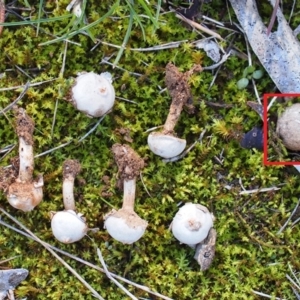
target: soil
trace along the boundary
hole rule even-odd
[[[118,166],[119,170],[119,178],[123,180],[131,180],[138,176],[140,172],[140,171],[144,166],[144,160],[130,147],[128,145],[114,144],[112,148],[112,151],[114,155],[114,158]]]
[[[79,174],[81,170],[81,166],[78,160],[73,160],[69,159],[65,161],[64,160],[63,167],[63,179],[71,177],[75,178],[74,177],[78,174]]]
[[[166,134],[173,134],[173,130],[180,116],[182,110],[185,105],[190,113],[194,113],[194,107],[192,103],[192,96],[190,87],[188,83],[189,77],[195,72],[203,71],[201,65],[196,65],[190,70],[184,73],[180,72],[176,66],[169,62],[166,67],[165,83],[170,94],[172,98],[172,102],[170,107],[169,114],[165,123],[163,133]]]
[[[27,145],[33,145],[33,137],[34,125],[34,121],[28,116],[26,112],[23,108],[18,108],[16,105],[14,108],[15,112],[16,124],[16,132],[19,138],[21,138],[22,137]]]
[[[124,140],[129,143],[132,143],[133,141],[133,140],[130,136],[130,129],[126,128],[122,128],[124,127],[120,128],[117,128],[115,131],[116,134],[121,135]]]

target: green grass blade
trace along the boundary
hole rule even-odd
[[[144,9],[146,13],[151,20],[155,27],[158,28],[158,22],[157,22],[156,18],[153,17],[153,15],[150,10],[147,4],[144,0],[138,0],[138,1],[140,4]]]
[[[125,36],[123,40],[123,42],[120,49],[119,50],[116,58],[113,64],[113,68],[115,68],[115,67],[119,61],[124,51],[129,39],[131,33],[133,22],[133,12],[130,12],[130,17],[129,22]]]
[[[42,18],[41,17],[43,2],[43,0],[40,0],[38,14],[38,19]],[[40,23],[37,24],[36,32],[36,36],[38,36],[40,25]]]
[[[44,43],[39,44],[39,46],[43,46],[55,43],[63,40],[68,39],[82,32],[86,31],[96,25],[100,23],[106,18],[113,14],[113,13],[115,10],[119,5],[119,0],[118,0],[111,8],[108,12],[96,21],[85,26],[75,31],[64,35],[60,37]]]
[[[29,25],[43,23],[58,21],[63,20],[69,18],[70,18],[74,15],[72,14],[67,14],[67,15],[56,17],[46,19],[42,19],[32,20],[24,21],[4,23],[0,23],[0,26],[7,27],[18,26]]]

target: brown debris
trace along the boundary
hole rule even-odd
[[[130,129],[126,128],[122,128],[124,127],[120,128],[117,128],[115,131],[116,133],[121,135],[126,142],[131,143],[133,142],[133,140],[130,136]]]
[[[173,134],[173,130],[180,116],[180,113],[185,105],[190,113],[194,113],[194,107],[192,103],[192,97],[191,90],[189,86],[188,81],[189,77],[195,72],[203,71],[201,65],[196,65],[190,70],[184,73],[180,72],[176,66],[169,62],[166,67],[165,83],[170,94],[172,98],[172,102],[170,108],[170,112],[165,123],[163,133],[166,134]]]
[[[34,121],[28,116],[26,112],[23,108],[18,108],[18,106],[14,107],[15,112],[16,124],[16,132],[19,138],[23,138],[26,144],[29,145],[33,145],[33,137],[34,125]]]
[[[203,271],[207,270],[210,266],[214,258],[215,254],[215,247],[217,235],[215,228],[211,228],[205,240],[198,244],[197,243],[196,252],[194,256],[200,266],[200,270]]]
[[[67,159],[69,160],[65,160],[63,164],[63,179],[65,179],[71,177],[75,178],[76,175],[80,173],[81,169],[81,166],[78,160]]]
[[[118,166],[120,179],[125,180],[131,180],[138,176],[140,172],[140,171],[144,166],[144,162],[142,158],[129,146],[128,145],[114,144],[112,148],[112,151],[114,155],[114,158]]]

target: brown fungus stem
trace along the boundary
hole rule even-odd
[[[7,193],[7,199],[12,206],[23,211],[30,211],[42,201],[43,196],[43,192],[42,188],[44,184],[42,175],[39,176],[37,181],[33,181],[34,160],[33,153],[33,140],[34,122],[27,114],[25,110],[21,108],[15,107],[16,127],[16,132],[19,138],[19,174],[15,181],[9,187]]]
[[[112,146],[112,151],[119,170],[119,177],[123,182],[123,204],[121,209],[117,211],[113,210],[104,216],[104,226],[113,238],[125,244],[132,244],[142,237],[148,224],[145,220],[141,219],[134,211],[135,196],[136,188],[136,179],[144,165],[144,162],[133,149],[126,145],[116,144]]]
[[[178,121],[183,108],[185,105],[192,113],[193,107],[191,104],[192,97],[190,88],[188,82],[189,77],[195,72],[202,71],[201,66],[197,65],[187,72],[181,73],[176,66],[169,62],[166,67],[166,73],[165,80],[167,88],[171,96],[172,100],[166,121],[161,132],[153,132],[148,135],[148,145],[152,152],[164,158],[170,158],[179,155],[183,151],[186,146],[186,141],[183,139],[177,138],[174,129]]]

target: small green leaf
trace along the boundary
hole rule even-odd
[[[239,88],[240,90],[246,88],[249,82],[250,81],[246,78],[244,78],[240,79],[237,83],[238,90]]]
[[[245,68],[243,73],[243,77],[247,77],[247,75],[251,74],[255,71],[255,67],[251,65],[252,66],[249,66]]]
[[[258,79],[262,78],[263,74],[263,71],[261,70],[255,70],[257,71],[253,72],[252,76],[254,79]]]

